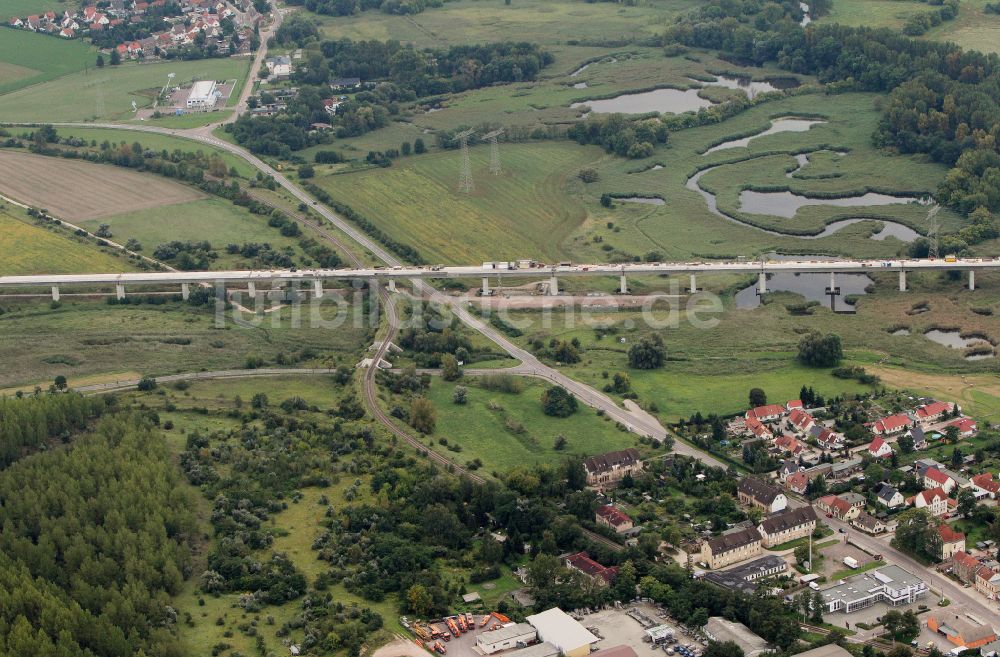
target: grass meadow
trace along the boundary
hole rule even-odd
[[[157,245],[174,240],[209,241],[219,252],[219,258],[211,262],[211,269],[241,268],[247,264],[241,256],[225,253],[225,246],[230,243],[239,244],[254,242],[271,244],[276,250],[289,248],[299,254],[298,242],[300,238],[283,237],[278,229],[268,226],[266,218],[218,197],[199,200],[145,209],[81,222],[81,226],[92,232],[101,224],[108,224],[116,241],[123,242],[132,238],[136,239],[144,246],[144,253],[151,254]]]
[[[50,81],[61,76],[93,68],[97,51],[83,40],[68,40],[23,30],[0,27],[0,108],[7,102],[4,95],[16,90]],[[13,0],[15,7],[10,7],[12,0],[4,0],[0,8],[0,20],[9,12],[15,12],[19,16],[26,5],[35,6],[35,10],[43,10],[45,4],[56,6],[56,2],[47,3],[36,0]]]
[[[226,58],[191,61],[175,61],[151,63],[129,63],[116,67],[93,68],[61,77],[46,83],[22,89],[0,96],[0,120],[15,122],[49,121],[54,122],[83,121],[95,119],[112,120],[128,119],[132,116],[131,102],[135,101],[140,108],[150,106],[167,79],[167,73],[175,73],[174,84],[180,85],[197,79],[238,79],[239,83],[233,93],[237,96],[248,75],[249,60]]]
[[[0,317],[0,361],[6,365],[0,372],[0,389],[39,384],[47,386],[57,374],[66,376],[70,385],[134,378],[134,373],[157,376],[172,373],[205,370],[242,368],[248,357],[259,357],[272,366],[279,358],[309,348],[316,354],[298,367],[354,365],[368,339],[368,330],[347,322],[335,330],[309,327],[308,316],[297,329],[293,324],[289,308],[269,315],[256,326],[239,327],[227,316],[224,328],[216,328],[214,306],[192,307],[176,301],[160,305],[109,305],[107,301],[64,296],[60,308],[51,309],[48,300],[0,300],[4,312]]]
[[[19,208],[0,203],[0,275],[24,275],[48,273],[82,273],[96,271],[130,271],[134,268],[123,258],[102,248],[91,242],[58,228],[38,225]]]
[[[611,420],[598,417],[593,409],[581,405],[575,414],[567,418],[554,418],[543,414],[539,398],[548,385],[525,379],[525,387],[521,393],[505,393],[483,389],[471,378],[456,384],[434,379],[428,395],[437,408],[437,425],[434,435],[429,437],[434,449],[461,463],[480,458],[484,472],[505,472],[519,465],[526,466],[543,463],[558,463],[569,454],[592,455],[636,445],[636,435],[619,430]],[[468,388],[468,402],[463,405],[453,404],[452,393],[457,384]],[[567,443],[563,450],[555,450],[557,436],[565,436]],[[460,445],[461,452],[452,452],[439,443],[444,438],[448,445]]]

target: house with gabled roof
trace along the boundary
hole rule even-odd
[[[862,510],[858,516],[851,521],[851,525],[856,527],[867,533],[874,535],[880,534],[886,532],[888,527],[885,521]]]
[[[844,437],[828,428],[817,425],[815,425],[809,429],[809,434],[816,439],[818,444],[822,449],[830,451],[838,450],[844,447],[845,443]]]
[[[785,478],[785,484],[791,491],[801,495],[807,491],[810,479],[802,469]]]
[[[626,474],[636,474],[642,470],[643,464],[637,449],[633,448],[627,449],[590,457],[584,460],[584,466],[588,485],[599,487],[616,485]]]
[[[875,422],[871,426],[872,432],[876,435],[894,435],[903,432],[917,423],[905,414],[896,414],[881,419]]]
[[[949,499],[944,490],[939,487],[922,491],[912,498],[912,503],[915,508],[922,508],[927,509],[933,516],[941,516],[947,514],[949,510]]]
[[[852,520],[860,515],[861,509],[835,495],[831,494],[820,498],[816,500],[815,505],[822,510],[830,514],[834,517],[840,520],[847,521]]]
[[[764,547],[768,548],[809,535],[816,528],[817,516],[811,506],[804,506],[793,509],[789,508],[766,517],[758,524],[757,529]]]
[[[745,424],[747,431],[752,435],[758,438],[769,440],[773,438],[772,432],[760,421],[754,418],[747,418]]]
[[[975,582],[976,574],[982,564],[977,558],[965,551],[958,551],[953,553],[951,558],[952,566],[952,571],[963,583],[972,584]]]
[[[767,422],[776,420],[782,417],[786,411],[785,407],[777,404],[771,404],[753,408],[747,411],[745,415],[746,419],[755,419],[761,422]]]
[[[966,537],[964,533],[956,531],[949,525],[942,523],[937,529],[940,540],[938,547],[938,557],[942,559],[949,559],[955,554],[959,552],[965,552],[966,548]]]
[[[905,505],[905,498],[899,490],[884,482],[875,495],[877,502],[890,509],[898,508]]]
[[[993,479],[993,474],[988,472],[973,476],[971,479],[973,489],[984,492],[992,499],[996,499],[1000,493],[1000,480]]]
[[[580,552],[569,555],[564,560],[567,567],[582,573],[601,586],[605,586],[611,583],[617,575],[618,567],[606,567],[600,564],[591,558],[587,552]]]
[[[749,559],[760,555],[762,551],[762,540],[758,530],[753,527],[742,527],[705,540],[701,547],[701,561],[714,569]]]
[[[781,489],[754,477],[745,477],[739,484],[737,490],[737,497],[742,504],[759,508],[771,513],[783,510],[787,507],[787,499]]]
[[[625,532],[633,528],[634,524],[631,518],[625,513],[616,507],[609,505],[603,505],[596,510],[595,517],[596,524],[601,524],[611,528],[618,533]]]
[[[890,444],[880,437],[877,437],[873,439],[868,448],[868,454],[873,458],[883,458],[891,456],[893,452]]]
[[[947,414],[951,413],[956,409],[956,405],[951,402],[942,402],[937,401],[921,406],[916,410],[915,415],[920,422],[925,424],[929,422],[937,421]],[[959,412],[962,410],[958,408]]]
[[[949,476],[945,474],[936,467],[930,467],[925,470],[923,476],[922,484],[925,489],[930,489],[939,487],[946,493],[950,493],[956,487],[957,482]]]
[[[796,456],[800,455],[804,450],[804,446],[793,436],[786,434],[775,439],[774,443],[775,447],[783,452]]]
[[[962,417],[951,422],[946,426],[953,426],[957,428],[959,437],[964,438],[969,438],[975,436],[978,430],[978,425],[973,419],[966,417]]]
[[[815,420],[810,414],[800,409],[793,409],[789,414],[787,420],[788,426],[798,432],[803,433],[808,432],[811,427],[815,425]]]

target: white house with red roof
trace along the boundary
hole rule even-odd
[[[745,416],[748,419],[755,419],[761,422],[767,422],[776,420],[782,417],[785,413],[785,407],[777,404],[770,404],[750,409]]]
[[[870,444],[867,451],[872,458],[882,458],[890,456],[893,452],[890,444],[880,437],[876,437]]]
[[[596,510],[595,519],[598,524],[602,524],[611,528],[617,533],[621,533],[629,530],[633,528],[634,524],[631,518],[622,511],[615,507],[610,505],[603,505]]]
[[[815,434],[816,440],[821,448],[827,450],[837,450],[843,448],[845,443],[843,436],[826,427],[822,427]],[[817,429],[818,427],[814,426],[813,429]],[[810,433],[813,434],[812,430]]]
[[[922,406],[917,409],[915,415],[920,422],[924,423],[936,421],[946,414],[951,413],[956,407],[955,403],[947,402],[940,402],[936,401]]]
[[[62,28],[59,33],[59,36],[65,38],[74,38],[75,34],[74,30],[69,28]]]
[[[966,438],[975,436],[978,430],[977,423],[972,419],[967,417],[963,417],[948,423],[948,426],[955,426],[959,432],[959,437]]]
[[[809,480],[803,469],[796,472],[788,476],[785,480],[786,487],[798,494],[804,494],[808,488]]]
[[[995,480],[992,473],[988,472],[980,474],[971,477],[972,487],[976,490],[985,493],[990,499],[996,499],[1000,494],[1000,480]]]
[[[788,425],[795,430],[801,433],[806,433],[815,423],[814,418],[808,413],[800,409],[793,409],[789,414],[787,420]]]
[[[953,555],[966,550],[966,537],[964,533],[956,531],[946,524],[942,524],[938,526],[938,534],[941,540],[939,547],[940,551],[938,555],[941,559],[951,559]]]
[[[927,469],[924,473],[922,484],[925,489],[931,489],[939,487],[946,493],[950,493],[956,487],[957,483],[953,478],[934,467]]]
[[[21,19],[17,17],[12,17],[9,22],[10,26],[19,28],[23,27],[24,23]]]
[[[932,489],[922,491],[912,498],[914,508],[922,508],[928,510],[933,516],[941,516],[947,514],[949,510],[949,499],[944,490],[939,487]]]
[[[791,411],[797,409],[803,409],[805,404],[800,400],[791,400],[786,403],[786,410]]]
[[[894,435],[902,432],[916,424],[910,417],[904,414],[896,414],[881,419],[875,422],[871,426],[872,432],[876,435]]]

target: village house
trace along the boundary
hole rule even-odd
[[[857,507],[835,495],[828,495],[818,499],[815,504],[819,508],[833,517],[843,521],[850,521],[857,517],[860,513],[860,508]]]
[[[633,528],[634,524],[631,518],[622,511],[611,505],[603,505],[597,509],[595,519],[597,523],[611,528],[618,533],[625,532]]]
[[[940,402],[936,401],[917,408],[915,415],[918,421],[925,425],[943,418],[946,415],[951,413],[956,409],[956,405],[950,402]],[[957,408],[958,412],[962,412],[960,408]]]
[[[894,487],[884,482],[876,494],[876,499],[878,503],[890,509],[898,508],[905,505],[905,497]]]
[[[977,569],[975,576],[975,587],[978,593],[991,600],[996,600],[1000,591],[1000,567],[984,564]]]
[[[845,440],[843,436],[826,427],[822,427],[818,425],[814,425],[809,431],[810,435],[815,438],[820,448],[829,451],[835,451],[843,448],[845,444]]]
[[[783,406],[776,404],[771,404],[754,408],[747,411],[745,415],[746,419],[755,419],[761,422],[769,422],[777,420],[784,416],[786,410]]]
[[[948,495],[957,485],[953,479],[936,468],[932,467],[925,470],[923,475],[922,484],[925,489],[931,489],[939,487]]]
[[[753,418],[747,418],[745,422],[745,428],[747,433],[757,438],[769,440],[773,439],[773,433],[761,422]]]
[[[851,521],[851,525],[858,528],[867,533],[874,535],[883,533],[888,530],[888,526],[885,521],[862,510],[858,516]]]
[[[955,554],[959,552],[964,552],[966,548],[966,538],[965,534],[954,530],[947,524],[942,524],[938,526],[938,534],[940,538],[940,543],[938,553],[938,557],[942,559],[949,559]]]
[[[581,572],[597,584],[601,586],[605,586],[612,583],[618,572],[618,567],[606,567],[598,563],[589,557],[588,552],[580,552],[566,556],[564,560],[566,567]]]
[[[928,442],[925,433],[920,425],[915,425],[908,430],[907,434],[912,438],[914,450],[923,450],[928,448]]]
[[[787,509],[764,518],[758,525],[757,528],[763,547],[768,548],[809,535],[815,529],[817,518],[815,512],[811,506],[806,506],[793,509]]]
[[[977,423],[970,418],[963,417],[948,423],[948,426],[955,426],[958,430],[958,434],[960,438],[970,438],[976,435],[978,428]]]
[[[708,539],[703,542],[701,548],[701,561],[710,568],[715,569],[752,558],[760,555],[762,551],[762,539],[757,529],[752,527],[743,527]]]
[[[774,444],[776,449],[793,456],[799,456],[804,450],[804,446],[793,436],[786,434],[775,439]]]
[[[807,433],[811,427],[815,425],[815,419],[808,413],[799,409],[793,409],[789,414],[787,420],[787,425],[793,430],[803,434]]]
[[[830,477],[834,479],[845,479],[856,473],[860,472],[863,468],[864,464],[863,460],[859,457],[837,462],[831,465],[830,470]]]
[[[941,516],[947,514],[949,509],[949,497],[940,487],[922,491],[912,498],[912,505],[916,508],[922,508],[927,509],[933,516]]]
[[[804,470],[800,470],[787,477],[785,480],[786,487],[793,492],[799,494],[804,494],[808,487],[810,481]]]
[[[752,477],[746,477],[738,484],[737,495],[740,503],[749,506],[760,508],[769,513],[774,513],[787,508],[787,499],[781,489],[777,487]]]
[[[976,574],[982,565],[977,558],[965,551],[957,551],[951,556],[953,574],[961,581],[966,584],[973,584],[976,578]]]
[[[587,485],[599,488],[612,487],[618,484],[623,477],[639,473],[644,466],[637,449],[633,448],[612,452],[584,459],[584,465]]]
[[[889,436],[899,434],[916,424],[910,417],[904,414],[897,414],[880,419],[871,425],[871,429],[874,434],[880,436]]]
[[[964,611],[951,607],[933,611],[928,615],[926,623],[929,629],[943,636],[954,645],[959,646],[972,650],[995,640],[996,636],[992,628],[987,625],[978,625],[964,619]]]
[[[888,457],[893,453],[891,446],[889,443],[880,437],[875,437],[868,447],[867,451],[870,456],[877,459]]]
[[[804,409],[804,403],[800,400],[789,400],[785,406],[788,411],[800,410]]]
[[[987,472],[972,477],[971,482],[973,489],[985,493],[991,499],[996,499],[1000,491],[1000,480],[993,480],[993,473]]]

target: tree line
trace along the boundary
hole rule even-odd
[[[104,403],[98,400],[87,398],[77,393],[36,395],[22,398],[0,398],[0,470],[20,458],[25,453],[41,446],[51,440],[67,441],[73,432],[83,429],[92,420],[100,416],[104,408]]]

